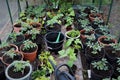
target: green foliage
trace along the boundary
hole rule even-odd
[[[35,79],[41,77],[39,76],[44,76],[46,74],[46,70],[42,69],[43,70],[37,70],[32,72],[32,79],[35,80]]]
[[[107,78],[101,80],[120,80],[120,76],[118,76],[117,79],[113,78],[111,78],[113,79]]]
[[[113,44],[115,43],[109,44],[115,49],[114,53],[116,53],[116,51],[120,51],[120,42],[116,44]]]
[[[68,32],[67,35],[72,38],[76,37],[80,35],[80,31],[76,30],[72,30]]]
[[[89,23],[90,23],[88,19],[84,19],[84,20],[79,19],[78,22],[80,22],[82,28],[83,28],[87,27]]]
[[[21,33],[12,32],[11,34],[10,32],[9,39],[10,37],[10,42],[14,43],[15,41],[16,43],[17,36],[21,35]]]
[[[16,63],[12,66],[14,66],[14,70],[12,71],[17,72],[22,72],[23,75],[24,73],[24,71],[25,67],[29,66],[29,62],[25,61],[27,62],[15,61]]]
[[[58,52],[60,56],[60,58],[67,57],[68,56],[69,57],[69,61],[66,63],[71,67],[72,67],[74,62],[75,62],[77,58],[76,59],[76,54],[74,52],[74,48],[70,47],[66,48],[68,49],[62,50]]]
[[[46,71],[49,71],[47,72],[52,73],[54,70],[50,62],[49,63],[49,58],[55,65],[56,63],[56,61],[55,61],[53,56],[49,54],[51,53],[47,51],[44,51],[40,53],[42,54],[39,55],[39,60],[41,63],[41,65],[40,65],[42,68],[43,69]]]
[[[40,31],[38,29],[34,28],[33,29],[28,31],[27,33],[32,35],[32,40],[36,39],[36,35],[40,33]]]
[[[89,42],[86,43],[88,47],[92,49],[92,52],[91,53],[95,55],[98,54],[98,51],[101,51],[102,47],[98,42],[94,43],[93,43],[89,41]]]
[[[103,40],[109,41],[116,38],[115,37],[114,35],[108,34],[106,32],[105,36],[107,37]]]
[[[0,49],[4,48],[9,46],[9,43],[5,41],[3,41],[0,45]]]
[[[100,18],[96,17],[93,22],[95,23],[93,24],[99,25],[99,24],[104,22],[103,19],[98,19]]]
[[[42,76],[35,79],[36,80],[51,80],[45,76]]]
[[[120,58],[117,58],[117,65],[120,66]],[[116,69],[120,74],[120,67],[117,67]]]
[[[98,70],[104,70],[104,71],[108,70],[108,67],[107,63],[108,65],[107,59],[103,58],[102,59],[102,60],[92,62],[91,65],[92,63],[93,68],[96,68]]]
[[[11,49],[4,54],[6,55],[13,59],[17,54],[16,53],[14,49]]]
[[[32,42],[33,41],[27,40],[23,42],[23,46],[24,45],[22,49],[25,50],[27,50],[37,47],[37,44]]]
[[[58,14],[51,19],[47,21],[47,25],[49,25],[53,26],[54,22],[55,23],[61,24],[61,21],[59,19],[64,15],[62,14]]]

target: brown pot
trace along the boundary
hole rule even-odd
[[[97,17],[100,19],[102,19],[102,15],[99,13],[91,13],[90,15],[89,13],[89,18],[92,23],[95,19]]]
[[[24,56],[25,61],[26,60],[30,60],[28,61],[33,62],[36,58],[38,47],[39,46],[37,46],[35,51],[31,52],[24,52],[22,49],[24,45],[21,45],[20,48],[20,52],[22,52]]]
[[[41,28],[42,24],[40,23],[35,22],[31,22],[30,24],[33,28],[37,28],[35,29],[41,30]]]
[[[15,23],[13,28],[14,30],[13,31],[17,33],[20,32],[21,28],[21,24],[19,24]]]
[[[15,61],[15,60],[23,60],[23,58],[24,57],[23,54],[20,52],[19,51],[15,51],[17,55],[18,54],[18,55],[21,55],[21,59],[18,56],[16,56],[16,58],[14,57],[14,59],[13,60],[10,57],[6,56],[6,54],[4,54],[1,59],[2,61],[7,66],[12,63],[13,61]],[[12,62],[8,62],[12,60]],[[9,60],[9,61],[8,61]]]
[[[110,44],[108,43],[104,43],[102,40],[108,37],[106,36],[102,36],[98,38],[98,43],[99,41],[100,45],[106,46],[110,46]],[[115,44],[117,44],[117,40],[115,39],[111,39],[111,42]]]
[[[84,35],[85,31],[83,28],[81,31],[80,29],[80,37],[83,43],[87,38],[88,37]],[[93,34],[96,32],[92,31],[89,33]]]

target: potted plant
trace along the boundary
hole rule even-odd
[[[92,27],[90,26],[88,26],[86,27],[80,31],[80,35],[81,33],[80,37],[83,43],[84,42],[85,42],[86,39],[90,37],[95,38],[94,32],[95,33]]]
[[[62,14],[58,14],[56,15],[52,18],[53,19],[47,20],[47,22],[45,28],[47,32],[54,31],[61,31],[61,22],[60,18],[64,15]]]
[[[94,22],[91,22],[93,28],[96,29],[100,27],[99,25],[103,25],[104,27],[104,23],[103,19],[99,19],[97,16],[93,21]]]
[[[114,70],[113,77],[115,78],[119,76],[120,74],[120,58],[118,57],[115,62],[114,65]]]
[[[105,53],[108,60],[111,64],[114,64],[116,61],[119,56],[120,58],[120,43],[115,43],[117,44],[112,43],[112,44],[109,45],[111,46],[106,46],[105,49]]]
[[[77,30],[69,30],[71,31],[67,31],[65,34],[65,35],[68,39],[71,38],[75,38],[76,39],[80,37],[80,32]]]
[[[103,58],[102,59],[97,61],[93,61],[90,66],[91,72],[91,78],[94,80],[102,80],[104,78],[110,78],[112,76],[113,72],[113,67],[108,63],[107,59]]]
[[[36,58],[38,48],[37,44],[32,42],[33,41],[27,40],[25,41],[24,41],[22,45],[20,47],[20,52],[22,52],[24,56],[25,61],[26,60],[29,60],[31,62],[35,60]]]
[[[23,60],[23,54],[20,52],[13,50],[15,49],[11,49],[8,51],[6,51],[2,57],[2,62],[7,66],[13,62],[13,61],[18,60]]]
[[[102,26],[104,25],[99,25],[98,24],[99,28],[95,29],[95,36],[97,40],[100,36],[106,35],[104,34],[109,34],[110,33],[108,29],[108,26],[106,25]]]
[[[65,20],[65,24],[67,32],[68,31],[72,29],[73,21],[74,23],[74,18],[75,14],[73,8],[71,7],[67,10],[69,11],[65,14],[65,19],[64,17]]]
[[[22,25],[22,21],[21,20],[17,20],[15,24],[14,22],[13,28],[13,31],[17,33],[20,32]]]
[[[8,42],[9,42],[18,46],[18,47],[22,44],[25,39],[24,35],[21,33],[17,33],[14,32],[10,33],[8,40]]]
[[[85,55],[88,62],[89,63],[90,63],[95,60],[99,60],[102,59],[105,55],[103,47],[101,45],[100,46],[98,42],[94,43],[89,41],[90,42],[85,43],[87,44],[87,46],[85,50]]]
[[[9,44],[9,43],[5,41],[1,43],[0,46],[0,56],[1,58],[3,54],[7,51],[11,49],[15,49],[13,50],[18,51],[18,47],[17,46],[13,44]]]
[[[60,58],[67,57],[68,57],[69,60],[67,62],[68,66],[72,67],[74,70],[73,72],[75,73],[75,72],[77,68],[77,67],[74,63],[77,59],[76,54],[77,56],[78,51],[82,48],[81,45],[82,47],[81,41],[79,39],[75,39],[71,38],[69,39],[65,42],[64,49],[63,49],[58,52],[60,56]],[[76,52],[76,50],[77,50],[77,51]]]
[[[116,44],[117,42],[118,41],[114,38],[116,37],[110,34],[106,34],[98,38],[98,42],[102,45],[105,46],[111,46],[109,45],[113,43]]]
[[[21,80],[30,80],[30,76],[32,72],[32,66],[29,62],[25,61],[15,61],[8,66],[7,67],[5,71],[5,76],[6,74],[7,79],[12,80],[18,80],[16,79]]]

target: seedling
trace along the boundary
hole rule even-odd
[[[68,32],[67,35],[72,38],[76,37],[80,35],[80,32],[77,30],[72,30]]]
[[[17,54],[16,53],[14,50],[15,49],[11,49],[4,54],[6,55],[13,59]]]

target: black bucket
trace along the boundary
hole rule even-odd
[[[60,37],[59,42],[55,42],[57,38],[57,37],[59,34],[59,32],[51,32],[47,33],[44,37],[46,45],[47,43],[47,47],[50,51],[54,52],[57,52],[62,49],[63,44],[64,40],[65,37],[63,33],[60,32]]]

